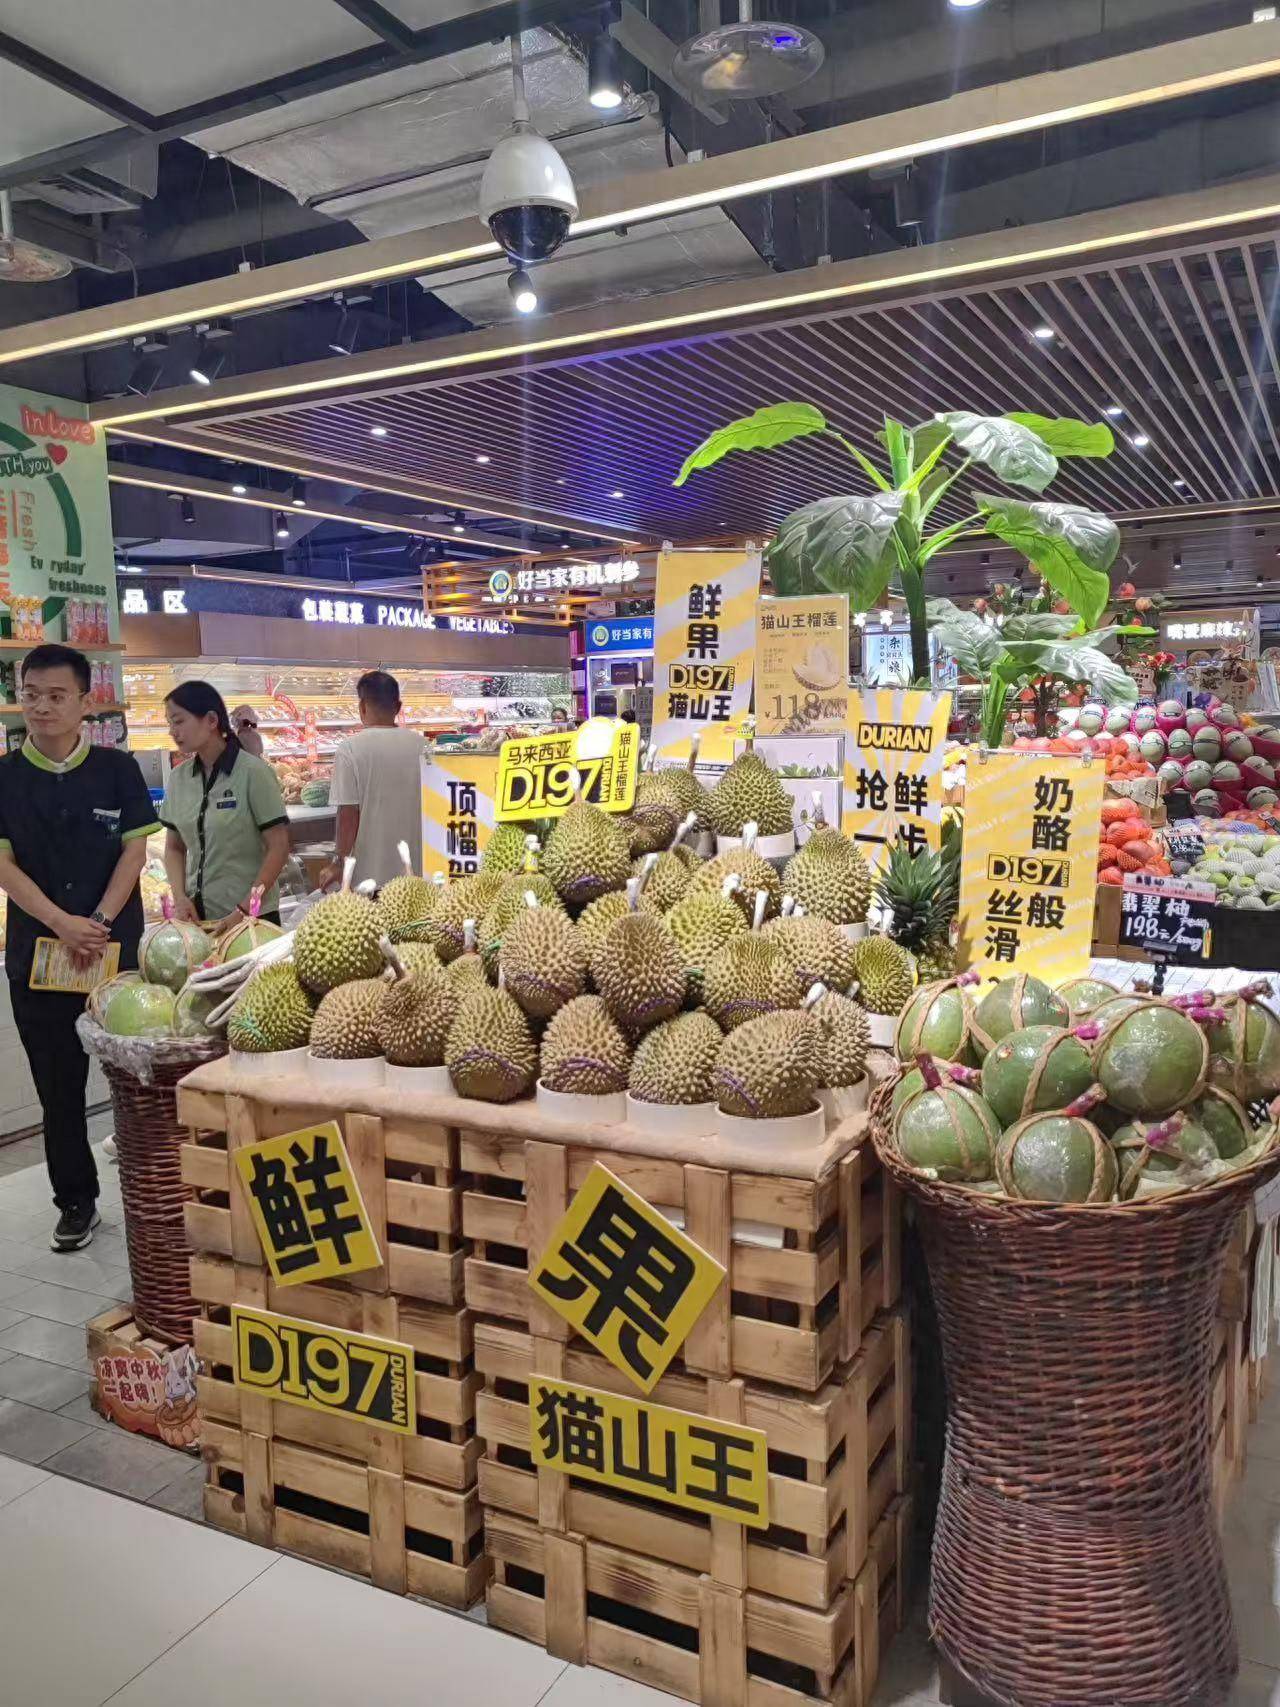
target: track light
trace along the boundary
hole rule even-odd
[[[283,512],[276,512],[274,520],[275,535],[277,539],[289,539],[289,529],[286,517]]]
[[[189,526],[194,525],[196,519],[194,505],[189,496],[184,496],[181,501],[181,516],[183,523]]]
[[[588,83],[590,104],[599,110],[613,110],[621,105],[623,97],[622,83],[617,44],[606,28],[591,38],[588,53]]]
[[[126,380],[126,390],[135,395],[148,397],[158,384],[163,375],[164,365],[161,355],[148,349],[149,339],[140,337],[133,340],[134,358]]]
[[[460,510],[455,510],[453,514],[452,531],[456,534],[464,533],[465,523],[464,513]]]
[[[508,287],[517,311],[522,314],[531,314],[537,309],[539,299],[530,276],[522,267],[515,267],[509,276]]]
[[[971,10],[976,9],[986,2],[984,0],[948,0],[950,8],[954,10]]]
[[[293,507],[304,508],[307,502],[306,489],[306,482],[300,478],[292,483],[290,500]]]
[[[212,385],[227,365],[227,354],[213,347],[210,343],[208,337],[202,334],[197,338],[195,351],[189,370],[189,376],[193,382],[204,386]]]

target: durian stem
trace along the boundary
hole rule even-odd
[[[379,945],[384,958],[394,973],[397,981],[402,981],[407,975],[407,970],[402,960],[388,936],[384,935],[379,939]]]

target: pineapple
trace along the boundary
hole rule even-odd
[[[904,840],[893,843],[887,864],[876,885],[877,898],[891,914],[888,935],[916,957],[918,981],[923,985],[954,974],[956,957],[948,936],[958,903],[959,837],[946,840],[941,854],[925,850],[913,856]]]

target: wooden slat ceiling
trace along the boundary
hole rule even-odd
[[[485,496],[539,505],[651,541],[768,532],[800,502],[860,484],[837,444],[818,439],[752,457],[733,457],[676,491],[670,484],[684,456],[712,427],[786,397],[810,400],[865,447],[883,410],[913,422],[950,407],[993,413],[1023,409],[1096,418],[1116,406],[1117,452],[1110,460],[1066,462],[1049,495],[1133,517],[1280,498],[1280,359],[1277,354],[1280,251],[1270,233],[939,293],[910,300],[591,355],[538,361],[467,377],[447,377],[361,398],[309,403],[202,425],[205,438],[252,461],[254,444],[468,492],[481,512]],[[1032,336],[1039,325],[1054,330],[1048,342]],[[375,423],[390,429],[384,439],[369,436]]]

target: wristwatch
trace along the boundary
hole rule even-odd
[[[108,929],[112,926],[113,921],[100,909],[94,911],[90,916],[91,921],[99,924]]]

